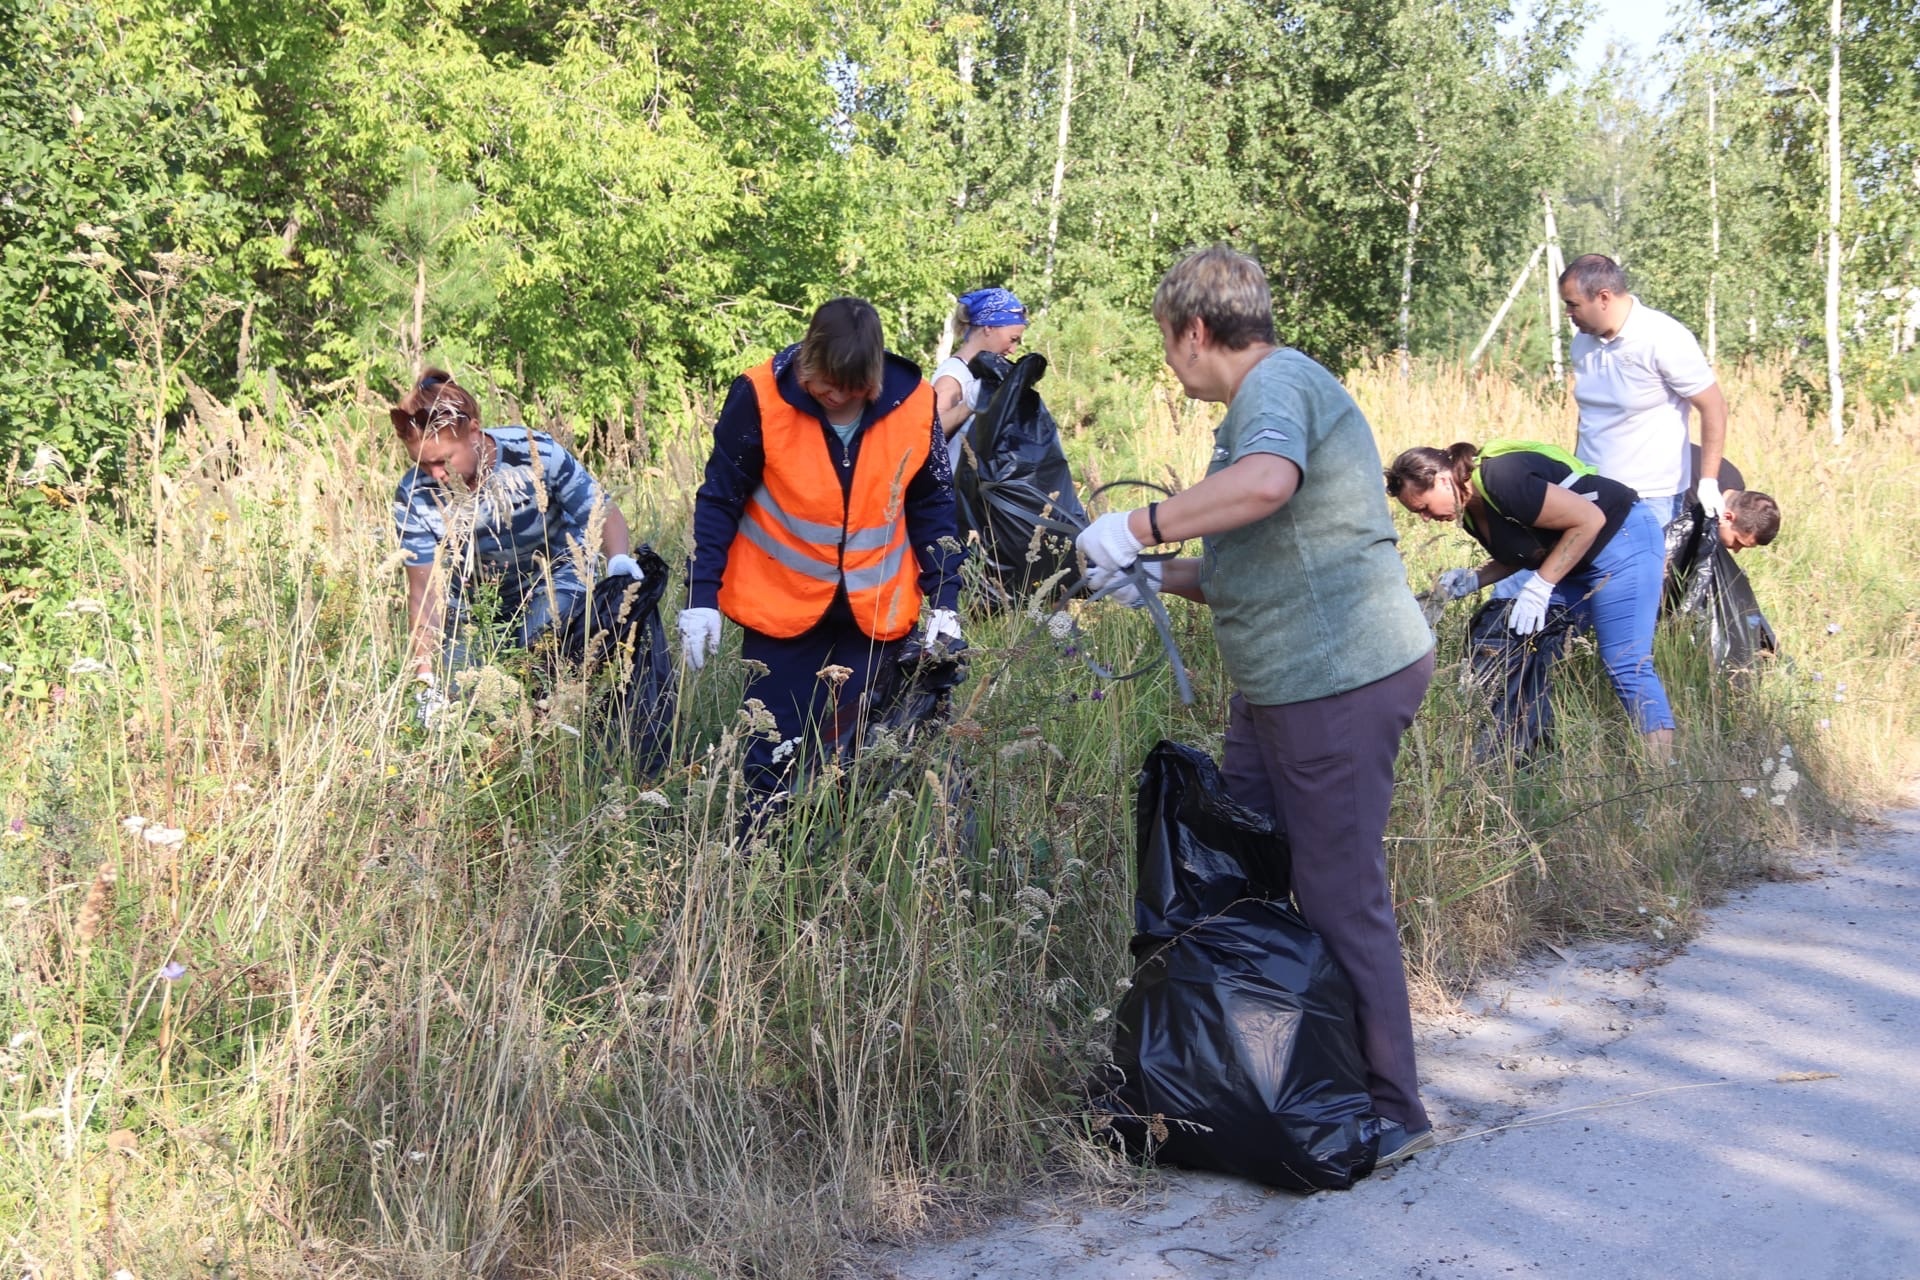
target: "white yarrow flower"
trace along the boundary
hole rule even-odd
[[[149,825],[142,832],[142,837],[145,841],[158,847],[174,847],[183,843],[188,833],[183,829]]]
[[[70,675],[79,675],[98,674],[111,670],[106,663],[89,657],[83,657],[75,660],[69,664],[66,672]]]

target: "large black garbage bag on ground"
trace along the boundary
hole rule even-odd
[[[1474,760],[1483,762],[1509,756],[1521,758],[1550,745],[1554,717],[1551,702],[1551,668],[1564,653],[1572,630],[1572,615],[1564,609],[1552,608],[1541,630],[1529,636],[1516,635],[1507,625],[1512,600],[1494,598],[1475,611],[1469,624],[1467,682],[1486,699],[1490,718],[1476,732],[1473,745]]]
[[[1668,575],[1665,602],[1671,611],[1703,620],[1711,659],[1718,670],[1741,671],[1778,652],[1777,636],[1761,611],[1751,585],[1732,554],[1719,541],[1717,519],[1708,517],[1697,503],[1692,505],[1667,526]]]
[[[1039,524],[1043,517],[1080,527],[1087,521],[1053,418],[1035,388],[1047,369],[1046,357],[1034,352],[1011,364],[997,354],[981,353],[968,366],[980,380],[985,406],[974,417],[955,479],[963,528],[978,533],[989,580],[1008,597],[1018,598],[1072,562],[1072,535]]]
[[[1372,1116],[1351,985],[1320,940],[1286,899],[1290,862],[1286,844],[1267,819],[1227,800],[1219,772],[1206,753],[1164,741],[1150,752],[1139,778],[1135,974],[1115,1017],[1112,1061],[1090,1089],[1092,1108],[1131,1151],[1168,1163],[1226,1172],[1288,1190],[1343,1189],[1374,1167],[1379,1122]]]
[[[663,559],[644,543],[632,552],[641,576],[609,575],[594,586],[589,604],[572,613],[554,629],[559,655],[580,668],[603,693],[595,708],[601,732],[630,754],[641,773],[655,772],[665,761],[675,715],[677,688],[671,654],[658,606],[668,586],[669,570]]]

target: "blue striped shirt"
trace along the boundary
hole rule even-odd
[[[550,567],[556,591],[580,588],[572,557],[572,543],[584,545],[592,510],[607,497],[585,466],[547,434],[512,426],[485,430],[496,447],[496,463],[472,495],[457,494],[415,467],[402,476],[394,496],[394,521],[408,567],[430,566],[443,549],[450,560],[453,601],[460,601],[471,576],[499,582],[503,603],[515,608],[542,589],[542,564]]]

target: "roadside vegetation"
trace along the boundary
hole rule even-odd
[[[401,673],[401,597],[386,508],[396,457],[376,403],[324,403],[237,414],[198,394],[156,471],[143,459],[113,519],[83,501],[54,509],[61,574],[9,623],[0,710],[6,1046],[0,1094],[0,1212],[12,1265],[41,1276],[213,1276],[805,1275],[827,1271],[862,1248],[973,1212],[1040,1178],[1099,1184],[1133,1178],[1074,1125],[1076,1084],[1100,1055],[1129,959],[1132,770],[1161,735],[1217,748],[1226,691],[1201,612],[1176,605],[1175,623],[1199,701],[1179,707],[1165,671],[1120,684],[1094,678],[1083,654],[1130,668],[1158,647],[1144,618],[1113,608],[966,614],[974,659],[949,732],[908,752],[884,747],[819,785],[747,856],[729,847],[740,800],[741,665],[729,656],[686,685],[674,765],[648,778],[596,745],[579,682],[548,684],[507,656],[484,668],[451,719],[422,731]],[[1658,653],[1682,726],[1678,765],[1648,765],[1588,653],[1563,664],[1556,751],[1519,767],[1471,763],[1479,702],[1458,684],[1467,605],[1440,621],[1441,672],[1404,750],[1390,853],[1411,962],[1434,1000],[1543,939],[1600,935],[1681,944],[1699,905],[1893,796],[1913,762],[1920,408],[1859,413],[1844,453],[1814,442],[1804,405],[1764,366],[1730,374],[1734,458],[1788,513],[1779,543],[1743,557],[1785,654],[1738,687],[1712,675],[1685,629],[1666,623]],[[1433,366],[1403,382],[1389,365],[1349,377],[1389,453],[1407,444],[1508,434],[1568,440],[1574,411],[1559,388]],[[1103,394],[1109,420],[1067,428],[1083,475],[1193,478],[1211,419],[1160,384],[1081,384],[1061,350],[1054,403]],[[682,447],[645,466],[607,467],[619,499],[671,563],[683,555],[696,458]],[[1409,525],[1402,544],[1416,588],[1472,555],[1456,530]]]

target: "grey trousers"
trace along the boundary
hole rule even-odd
[[[1291,844],[1294,897],[1305,919],[1322,937],[1354,986],[1369,1088],[1377,1114],[1419,1132],[1430,1124],[1420,1101],[1406,977],[1387,877],[1383,841],[1391,804],[1395,763],[1401,738],[1417,713],[1435,666],[1431,652],[1397,673],[1340,695],[1285,705],[1254,705],[1237,695],[1231,701],[1222,772],[1231,799],[1273,818]]]

